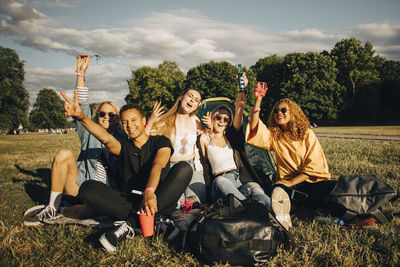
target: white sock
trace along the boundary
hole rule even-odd
[[[50,196],[49,205],[57,210],[59,209],[61,201],[62,196],[62,192],[55,192],[51,191]]]

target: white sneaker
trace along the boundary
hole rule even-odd
[[[45,205],[38,205],[33,207],[32,207],[26,210],[23,215],[25,217],[30,217],[35,215],[45,208]]]
[[[288,231],[292,224],[290,214],[291,204],[289,196],[286,192],[285,190],[280,187],[275,187],[272,193],[271,199],[271,203],[272,209],[275,215],[275,217]]]
[[[36,226],[41,224],[41,222],[45,222],[45,221],[50,219],[58,215],[58,214],[54,207],[48,206],[46,206],[46,207],[36,214],[35,214],[32,212],[28,213],[30,214],[29,218],[28,216],[25,217],[24,222],[23,222],[25,226]]]

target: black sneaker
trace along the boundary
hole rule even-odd
[[[109,252],[113,252],[116,251],[118,245],[123,242],[126,238],[133,238],[135,234],[133,229],[130,224],[126,221],[118,221],[114,223],[115,227],[109,231],[104,233],[100,238],[99,241],[104,248]]]
[[[155,226],[155,231],[156,235],[163,234],[163,236],[164,240],[169,241],[173,240],[178,234],[179,233],[179,229],[174,223],[171,219],[165,218],[164,219],[161,215],[157,215],[156,217]]]
[[[46,206],[46,207],[36,214],[35,213],[33,210],[31,212],[27,212],[27,216],[25,217],[24,222],[23,222],[25,226],[36,226],[53,218],[57,216],[58,214],[57,210],[53,207],[49,206]]]

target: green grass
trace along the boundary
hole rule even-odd
[[[26,227],[22,224],[24,210],[34,205],[47,202],[51,163],[56,151],[62,148],[72,148],[76,156],[79,151],[79,140],[75,132],[65,135],[35,134],[25,134],[18,136],[0,136],[0,266],[14,266],[18,265],[31,266],[43,265],[48,266],[68,266],[93,265],[110,266],[115,265],[154,266],[186,266],[203,265],[189,253],[179,253],[170,248],[165,242],[157,239],[153,240],[138,236],[125,242],[121,248],[114,254],[104,252],[96,241],[100,235],[98,230],[77,226],[52,226]],[[281,248],[276,257],[270,260],[269,265],[292,266],[400,266],[400,200],[393,203],[387,203],[384,207],[384,212],[395,215],[393,220],[388,224],[357,228],[342,227],[326,225],[293,216],[293,245],[287,250]],[[325,152],[334,179],[343,174],[376,174],[398,190],[400,189],[400,142],[338,139],[334,138],[319,138]],[[354,132],[358,132],[358,127],[354,127]],[[214,266],[223,266],[221,263]],[[352,133],[350,128],[346,128]]]
[[[335,134],[345,134],[366,135],[371,135],[394,136],[400,136],[400,126],[349,126],[347,127],[319,127],[312,129],[316,132],[314,133]]]

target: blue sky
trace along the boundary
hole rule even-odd
[[[66,91],[71,94],[75,81],[74,70],[75,60],[74,56],[78,53],[100,54],[103,58],[99,63],[92,62],[87,74],[87,82],[92,91],[91,96],[93,103],[111,99],[119,105],[125,104],[123,99],[128,92],[126,80],[129,79],[131,71],[144,65],[157,66],[165,59],[176,61],[184,72],[200,63],[226,60],[234,64],[240,63],[245,66],[251,66],[260,58],[274,54],[283,55],[292,52],[301,52],[331,50],[334,45],[343,38],[355,37],[363,42],[370,41],[373,45],[376,53],[389,59],[400,60],[400,1],[344,0],[329,1],[319,0],[243,1],[213,0],[193,1],[187,0],[127,1],[79,0],[42,0],[22,1],[0,0],[0,46],[14,48],[25,63],[25,86],[30,93],[32,105],[39,90],[46,87]]]

